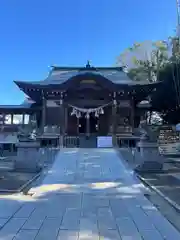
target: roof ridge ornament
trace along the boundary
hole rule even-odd
[[[90,62],[91,61],[87,60],[86,68],[91,68]]]

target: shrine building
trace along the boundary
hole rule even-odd
[[[46,127],[56,127],[61,135],[76,136],[83,135],[90,136],[95,135],[100,136],[104,136],[116,134],[123,134],[127,132],[133,133],[134,129],[138,127],[139,122],[143,109],[139,105],[143,100],[147,100],[148,96],[158,87],[158,83],[149,83],[146,81],[134,81],[130,79],[121,67],[93,67],[88,62],[86,66],[82,67],[70,67],[52,66],[50,71],[46,79],[41,81],[14,81],[21,91],[23,91],[28,98],[25,102],[19,105],[5,106],[0,105],[0,113],[2,118],[1,125],[9,126],[30,124],[32,120],[36,122],[36,126],[39,131],[43,133]],[[21,116],[21,121],[17,124],[14,123],[15,115]],[[6,116],[9,116],[8,121]],[[29,117],[27,122],[27,115]]]

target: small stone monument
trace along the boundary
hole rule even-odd
[[[15,170],[19,171],[28,172],[37,172],[40,170],[39,161],[39,153],[40,143],[36,141],[27,141],[25,142],[20,142],[16,144],[17,150],[17,156],[15,162]]]

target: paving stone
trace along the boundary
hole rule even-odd
[[[118,157],[114,149],[61,149],[51,169],[43,181],[40,190],[33,199],[36,201],[22,203],[22,198],[20,201],[16,201],[5,199],[0,199],[0,235],[0,239],[6,240],[19,239],[27,240],[32,239],[37,235],[36,240],[45,239],[50,239],[77,240],[88,239],[99,240],[99,234],[101,239],[116,240],[142,240],[155,239],[180,240],[180,234],[143,195],[142,187],[129,170]]]
[[[132,217],[132,218],[136,224],[139,230],[139,231],[144,230],[152,230],[152,232],[155,228],[154,224],[153,223],[149,217],[145,213],[142,209],[143,208],[134,206],[133,208],[132,204],[130,208],[130,205],[128,209]]]
[[[117,218],[116,221],[120,234],[121,238],[124,239],[129,239],[142,240],[141,236],[133,220],[129,217],[130,218]]]
[[[162,236],[157,229],[153,229],[155,230],[145,230],[141,231],[142,236],[144,240],[152,240],[152,237],[153,235],[153,239],[158,240],[164,240],[164,236],[163,238]],[[170,239],[168,238],[167,238],[165,239]],[[173,237],[172,239],[174,239]]]
[[[116,224],[115,219],[113,216],[110,208],[106,207],[107,208],[99,208],[98,211],[98,216],[97,214],[98,222],[98,226],[100,230],[103,229],[112,229],[116,230],[117,228]]]
[[[84,194],[83,198],[82,203],[83,208],[85,208],[89,206],[98,208],[99,207],[108,207],[109,205],[109,201],[108,197],[104,196],[100,196],[93,194]]]
[[[18,213],[17,211],[14,217],[19,218],[28,218],[32,213],[35,209],[35,204],[24,204],[18,211]]]
[[[23,229],[36,230],[40,229],[41,226],[46,216],[46,212],[44,208],[42,207],[41,209],[40,207],[36,209],[35,210],[31,215],[23,227]]]
[[[80,231],[79,234],[78,240],[99,240],[99,232],[93,233],[92,232],[92,231],[87,230],[85,231]]]
[[[13,239],[14,240],[35,240],[35,238],[38,232],[38,230],[20,230],[17,234]]]
[[[100,208],[105,207],[109,207],[110,205],[108,197],[104,197],[106,196],[102,197],[95,197],[94,202],[95,200],[95,206]]]
[[[90,217],[84,218],[86,217],[80,219],[80,231],[84,231],[88,230],[88,231],[93,233],[97,233],[98,231],[97,219],[92,217]]]
[[[54,205],[54,207],[52,204],[52,207],[48,207],[46,211],[46,217],[49,218],[55,218],[62,219],[65,213],[65,211],[66,209],[61,207],[61,206]]]
[[[20,219],[16,218],[13,218],[1,229],[0,234],[0,239],[5,240],[3,239],[8,240],[12,240],[18,232],[22,227],[26,221],[28,219],[18,218]]]
[[[151,208],[153,209],[145,210],[147,214],[151,220],[155,225],[156,227],[159,231],[162,236],[166,239],[180,239],[180,233],[172,226],[168,220],[164,218],[161,214],[156,208]]]
[[[67,209],[64,215],[63,220],[61,225],[61,229],[68,230],[79,230],[80,221],[80,217],[81,213],[80,209]]]
[[[59,234],[58,235],[57,240],[78,240],[79,233],[77,232],[79,231],[67,230],[60,230]]]
[[[60,196],[59,196],[61,200],[65,204],[66,208],[80,208],[81,206],[81,201],[82,195],[80,194],[71,194],[65,193],[67,194],[60,194]]]
[[[53,199],[48,199],[48,203],[45,208],[46,208],[45,210],[45,214],[47,218],[62,218],[66,210],[66,208],[65,204],[62,204],[62,202],[59,197],[56,196],[55,199],[53,196]]]
[[[0,229],[6,224],[9,219],[10,218],[0,218]]]
[[[40,229],[36,238],[36,240],[56,240],[58,235],[59,227],[60,229],[61,219],[53,218],[55,219],[51,218],[53,219],[48,218],[50,219],[45,219],[45,222],[44,220],[43,224]]]
[[[48,198],[47,207],[54,206],[62,208],[60,209],[64,208],[65,210],[66,206],[66,202],[63,197],[65,195],[61,194],[58,194],[54,193],[56,194],[51,194],[50,198]]]
[[[127,208],[124,204],[122,200],[120,199],[114,199],[116,198],[110,200],[111,209],[112,213],[115,218],[120,218],[120,217],[124,218],[127,217],[127,219],[130,215],[130,214]]]
[[[101,229],[100,232],[100,238],[98,239],[103,240],[121,240],[121,238],[118,231],[116,230],[105,229]]]
[[[3,199],[3,201],[1,198],[0,203],[0,218],[8,218],[13,216],[18,210],[22,205],[22,203],[16,201]]]
[[[81,218],[80,221],[80,225],[79,238],[78,240],[92,239],[93,240],[99,240],[99,233],[97,223],[97,219],[95,218],[89,217],[87,218]]]

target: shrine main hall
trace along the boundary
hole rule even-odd
[[[144,109],[141,105],[142,101],[147,100],[148,96],[157,88],[158,83],[139,82],[131,80],[121,67],[98,67],[90,66],[89,61],[85,67],[70,67],[52,66],[50,71],[46,79],[41,81],[14,81],[20,90],[24,92],[28,99],[19,105],[4,106],[0,105],[0,112],[1,116],[8,116],[12,117],[6,125],[13,125],[13,121],[14,115],[22,116],[19,124],[25,126],[25,116],[29,115],[29,120],[26,124],[30,124],[35,122],[37,129],[42,132],[48,127],[56,127],[61,135],[77,136],[81,135],[92,136],[90,135],[104,136],[123,133],[129,131],[133,133],[133,130],[138,127],[140,118]],[[6,117],[3,117],[4,121],[0,121],[4,126]]]

